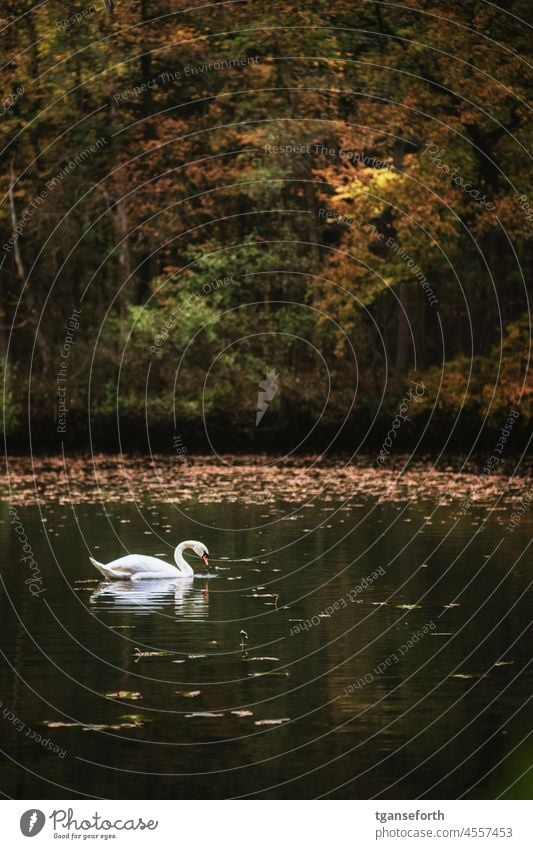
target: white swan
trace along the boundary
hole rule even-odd
[[[179,544],[174,551],[175,567],[156,557],[136,554],[127,555],[105,564],[99,562],[93,558],[89,558],[92,564],[108,579],[114,578],[121,579],[139,580],[169,578],[186,578],[194,576],[194,571],[184,558],[182,553],[186,549],[192,549],[208,566],[208,549],[203,543],[193,540],[188,540]]]

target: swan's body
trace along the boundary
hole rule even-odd
[[[203,543],[193,540],[189,540],[179,544],[174,551],[175,566],[153,556],[134,554],[127,555],[105,564],[101,563],[90,557],[90,561],[107,579],[132,580],[189,578],[194,576],[194,571],[184,558],[183,553],[185,549],[192,549],[194,553],[201,557],[206,565],[208,564],[208,549]]]

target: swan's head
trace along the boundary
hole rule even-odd
[[[209,553],[207,548],[204,543],[193,541],[191,547],[195,554],[201,558],[207,567],[209,560]]]
[[[176,548],[174,556],[177,563],[180,568],[183,568],[182,557],[182,552],[190,548],[196,555],[202,559],[206,566],[208,565],[208,561],[209,553],[206,545],[199,541],[193,540],[188,540],[179,544]],[[187,563],[186,566],[189,570],[190,568]],[[192,575],[192,568],[191,573]]]

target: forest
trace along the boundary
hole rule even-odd
[[[517,411],[511,451],[527,445],[533,417],[530,314],[533,183],[530,156],[531,31],[526,0],[501,4],[452,0],[406,0],[401,4],[352,0],[190,2],[182,9],[170,0],[46,0],[3,0],[0,13],[3,79],[0,133],[1,358],[4,438],[9,451],[78,449],[169,451],[270,451],[287,444],[299,451],[369,451],[382,444],[397,414],[403,413],[392,451],[408,447],[427,452],[491,446],[510,415]]]

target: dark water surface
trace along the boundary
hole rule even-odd
[[[473,481],[454,481],[449,474],[424,486],[424,469],[407,494],[400,484],[383,501],[370,485],[376,473],[354,471],[346,489],[315,490],[309,504],[304,489],[289,496],[283,487],[245,487],[240,501],[219,494],[239,472],[226,469],[218,487],[215,473],[196,501],[176,483],[172,493],[147,491],[109,501],[75,482],[77,493],[67,492],[60,471],[47,469],[45,488],[32,499],[23,474],[0,505],[2,555],[0,721],[3,793],[16,798],[92,797],[113,798],[310,798],[531,797],[533,757],[531,695],[531,510],[525,510],[513,532],[505,528],[527,479],[517,486],[512,499],[471,502],[463,514],[455,495],[468,491]],[[144,584],[102,583],[88,560],[88,551],[105,562],[128,551],[172,557],[172,546],[187,538],[201,539],[211,549],[210,577]],[[26,580],[33,576],[13,526],[13,506],[39,569],[39,595],[33,596]],[[190,554],[189,561],[201,573],[204,565]]]

